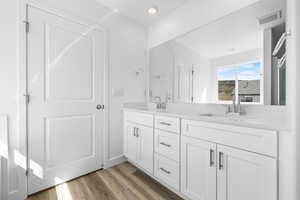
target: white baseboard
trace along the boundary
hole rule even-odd
[[[104,168],[104,169],[109,168],[122,163],[126,162],[128,160],[122,155],[120,156],[114,157],[109,160],[105,161]]]

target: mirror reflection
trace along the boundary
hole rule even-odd
[[[237,103],[250,104],[285,105],[286,101],[286,55],[285,57],[286,48],[285,39],[287,36],[285,25],[285,0],[262,0],[250,6],[246,7],[199,28],[189,33],[155,47],[150,50],[150,76],[150,97],[152,101],[160,100],[168,102],[201,103],[232,103],[233,101]]]

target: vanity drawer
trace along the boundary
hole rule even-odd
[[[197,121],[189,120],[182,120],[182,134],[190,137],[197,138],[221,144],[238,148],[274,157],[278,156],[277,150],[278,148],[278,135],[276,131],[261,129],[243,127],[228,125]]]
[[[154,173],[155,177],[162,181],[163,182],[177,190],[179,190],[179,163],[176,162],[164,157],[157,154],[155,154],[155,166]]]
[[[180,119],[178,118],[162,116],[156,115],[155,118],[155,128],[159,129],[176,133],[180,134]]]
[[[136,112],[130,111],[124,111],[124,120],[125,122],[129,122],[143,125],[151,127],[153,127],[153,123],[154,119],[153,114],[149,114]]]
[[[156,129],[155,132],[155,152],[165,156],[175,161],[179,162],[179,152],[180,140],[180,136],[177,134],[172,133]]]

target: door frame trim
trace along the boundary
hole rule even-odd
[[[18,70],[18,103],[19,130],[18,132],[20,140],[19,141],[19,146],[17,151],[22,155],[23,159],[26,163],[18,170],[19,184],[18,192],[20,197],[24,199],[28,197],[28,179],[26,172],[29,167],[28,164],[28,106],[26,103],[23,95],[28,93],[28,62],[27,49],[28,45],[27,40],[27,34],[24,30],[25,28],[25,24],[28,20],[28,8],[31,7],[41,10],[45,12],[65,19],[84,26],[93,26],[104,33],[104,39],[105,49],[104,54],[105,62],[103,80],[103,88],[104,93],[103,97],[103,103],[105,107],[103,115],[103,126],[100,144],[101,146],[101,166],[103,167],[106,161],[107,147],[107,141],[109,138],[109,121],[110,99],[108,94],[110,85],[109,50],[108,30],[96,20],[86,19],[82,17],[75,16],[62,10],[54,8],[49,5],[32,0],[20,0],[19,5],[19,17],[18,21],[19,35],[19,40],[18,44],[19,49]],[[107,15],[102,18],[105,19]]]

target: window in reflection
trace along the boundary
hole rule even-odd
[[[218,85],[218,102],[230,102],[234,100],[237,102],[240,100],[240,102],[244,103],[257,104],[262,103],[263,89],[262,84],[261,86],[263,76],[262,71],[261,62],[255,62],[251,63],[243,64],[237,66],[231,67],[221,67],[217,69]]]

